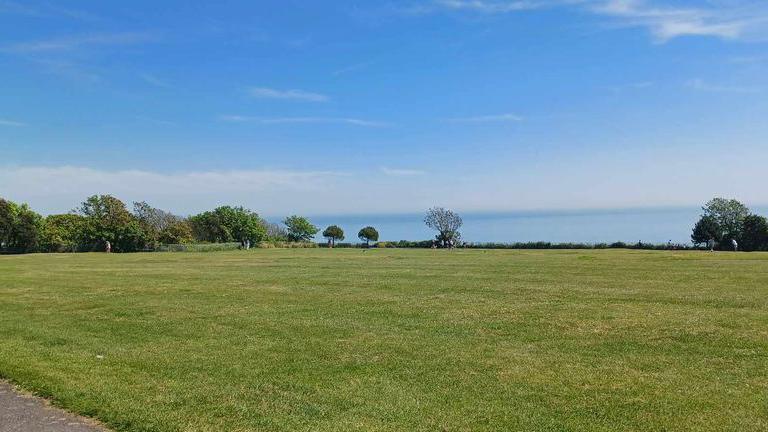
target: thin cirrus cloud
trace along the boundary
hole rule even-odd
[[[27,126],[27,124],[22,122],[6,119],[4,119],[0,118],[0,126],[15,127],[23,127]]]
[[[292,100],[314,102],[325,102],[329,100],[329,97],[323,94],[294,89],[284,90],[262,87],[253,87],[248,89],[248,94],[252,97],[256,98],[271,99]]]
[[[549,8],[569,8],[600,17],[610,18],[609,23],[614,27],[636,27],[646,29],[659,44],[683,36],[706,36],[737,40],[763,40],[768,38],[768,5],[765,1],[747,0],[736,0],[717,2],[703,2],[695,6],[648,0],[434,0],[429,8],[422,8],[421,11],[449,10],[491,14],[520,12]]]
[[[42,18],[59,17],[70,18],[83,21],[98,21],[100,18],[88,12],[80,10],[60,7],[53,4],[47,3],[35,5],[22,4],[14,1],[0,1],[0,14],[6,14]]]
[[[524,120],[523,117],[516,114],[510,113],[501,113],[503,114],[485,115],[479,116],[461,117],[448,119],[448,121],[454,122],[467,123],[477,123],[500,122],[520,122]]]
[[[546,6],[547,2],[537,1],[509,1],[487,0],[435,0],[434,6],[448,9],[461,10],[471,10],[486,13],[502,13],[535,9]]]
[[[366,120],[354,118],[336,117],[262,117],[234,115],[221,115],[218,119],[225,122],[244,123],[253,123],[267,125],[290,124],[343,124],[364,127],[385,127],[391,124],[384,122]]]
[[[759,87],[724,85],[710,83],[698,78],[690,80],[685,83],[685,87],[696,91],[716,93],[740,93],[745,94],[760,93],[764,91],[764,88]]]
[[[103,46],[109,46],[130,45],[148,42],[156,40],[156,36],[145,32],[126,32],[124,33],[105,33],[63,37],[42,40],[12,43],[3,46],[0,50],[7,53],[26,54],[71,51],[83,48],[89,48]]]
[[[397,168],[381,167],[380,170],[384,175],[395,177],[408,177],[425,175],[427,173],[422,170],[413,169]]]

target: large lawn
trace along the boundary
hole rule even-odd
[[[58,405],[98,418],[119,431],[169,431],[528,430],[698,430],[763,431],[768,429],[768,255],[694,252],[556,251],[329,250],[325,249],[173,254],[79,254],[0,256],[0,375],[54,400]]]

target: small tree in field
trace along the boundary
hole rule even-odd
[[[379,237],[379,233],[373,226],[368,226],[361,229],[358,234],[358,238],[362,241],[365,241],[367,247],[370,246],[370,241],[378,241]]]
[[[438,231],[436,238],[445,248],[460,238],[459,228],[462,226],[463,222],[460,216],[453,211],[440,207],[434,207],[427,211],[424,221],[427,226],[432,229]]]
[[[344,240],[344,232],[339,226],[335,225],[331,225],[324,230],[322,234],[328,241],[329,247],[334,247],[337,241],[341,241]]]
[[[306,242],[312,239],[312,238],[319,230],[316,226],[312,225],[307,218],[294,215],[286,218],[284,222],[287,228],[288,240],[296,242]]]

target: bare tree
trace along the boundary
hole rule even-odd
[[[134,202],[134,210],[133,214],[144,224],[150,229],[155,232],[159,232],[184,219],[181,217],[160,209],[154,208],[145,202]]]
[[[439,232],[436,238],[445,247],[449,247],[460,239],[459,229],[463,223],[461,217],[453,211],[440,207],[433,207],[427,211],[424,221],[427,226]]]
[[[275,223],[265,222],[266,232],[267,238],[271,240],[280,241],[288,241],[288,233],[286,229],[282,225]]]

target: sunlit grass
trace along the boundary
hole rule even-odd
[[[0,257],[0,374],[74,411],[97,417],[115,429],[129,431],[527,430],[768,430],[768,254],[616,251],[261,250],[209,253],[33,255]]]

